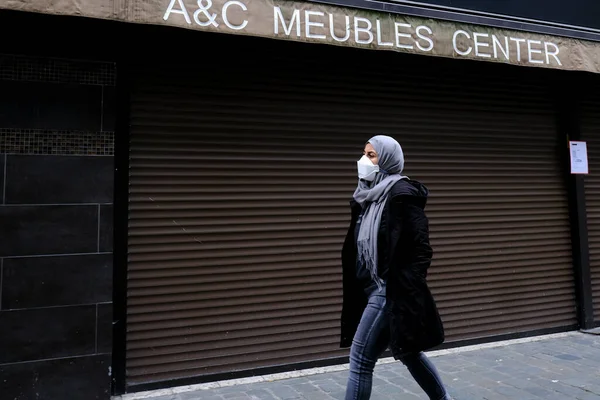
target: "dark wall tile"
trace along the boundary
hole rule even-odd
[[[80,206],[0,206],[0,257],[7,256],[18,256],[52,254],[87,253],[97,252],[98,242],[98,205]]]
[[[65,130],[69,129],[99,131],[101,123],[101,107],[102,95],[100,86],[35,82],[0,80],[0,127],[7,128],[48,129]]]
[[[6,365],[0,365],[0,398],[14,400],[56,400],[60,399],[79,400],[110,400],[110,380],[109,371],[111,359],[109,355],[92,356]]]
[[[113,205],[102,205],[100,208],[100,233],[99,242],[100,246],[99,251],[102,252],[113,252]]]
[[[97,353],[112,353],[112,326],[113,306],[112,302],[108,304],[98,304],[98,319],[97,324],[98,328],[97,339]]]
[[[99,255],[56,256],[4,259],[4,265],[2,300],[2,309],[20,309],[38,307],[85,304],[108,302],[112,300],[112,254]]]
[[[103,94],[103,122],[102,131],[114,131],[116,124],[116,88],[114,87],[105,86]]]
[[[0,364],[44,359],[85,355],[95,353],[96,329],[96,305],[77,306],[8,311],[0,311]]]
[[[48,155],[44,156],[30,155],[8,155],[6,169],[6,204],[49,204],[72,203],[113,203],[113,157],[95,156],[56,156]]]

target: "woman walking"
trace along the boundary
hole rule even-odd
[[[404,158],[401,146],[392,137],[379,135],[370,139],[365,146],[363,156],[357,163],[359,182],[351,203],[352,216],[351,223],[342,251],[343,281],[343,303],[341,333],[341,347],[350,347],[350,371],[345,400],[368,400],[371,394],[373,370],[378,359],[388,346],[396,359],[404,363],[415,380],[432,400],[451,400],[438,373],[423,351],[438,345],[444,341],[444,329],[433,298],[426,283],[427,271],[431,261],[432,250],[429,244],[429,226],[424,211],[429,191],[425,186],[402,175]]]

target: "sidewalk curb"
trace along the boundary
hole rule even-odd
[[[191,385],[127,394],[120,396],[114,396],[110,400],[136,400],[151,399],[155,397],[179,394],[183,393],[227,387],[239,385],[263,382],[269,382],[293,378],[304,377],[326,373],[343,371],[348,370],[349,364],[340,364],[331,366],[299,370],[260,376],[220,381],[201,384]],[[426,353],[428,357],[437,357],[454,354],[508,346],[519,344],[576,336],[585,334],[578,331],[570,331],[568,332],[501,341],[428,352]],[[379,360],[377,364],[389,364],[397,361],[394,358],[390,357]]]

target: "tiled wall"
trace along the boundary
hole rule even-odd
[[[110,377],[112,316],[112,221],[115,102],[115,65],[111,63],[6,55],[0,56],[0,399],[109,399]]]

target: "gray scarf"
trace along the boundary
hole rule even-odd
[[[368,141],[374,148],[378,155],[380,171],[371,183],[360,179],[353,199],[363,208],[363,215],[357,240],[358,261],[368,269],[372,277],[381,292],[384,283],[377,273],[378,257],[378,233],[384,207],[390,190],[396,182],[407,177],[401,175],[404,165],[404,155],[401,147],[396,140],[388,136],[378,135]]]

